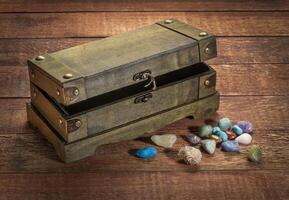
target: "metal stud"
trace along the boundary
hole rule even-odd
[[[60,94],[60,92],[58,88],[56,92],[57,96],[61,95]]]
[[[73,94],[76,96],[80,95],[79,94],[79,90],[80,89],[76,88],[73,90]]]
[[[209,34],[205,32],[201,32],[200,31],[199,36],[203,37],[208,35]]]
[[[204,84],[207,88],[210,84],[210,80],[206,79],[208,80],[205,80]]]
[[[62,126],[63,122],[62,119],[59,119],[59,124],[61,124]]]
[[[82,124],[80,120],[79,120],[78,119],[75,123],[75,125],[78,129]]]
[[[34,80],[35,76],[35,74],[32,70],[31,72],[31,76]]]
[[[73,75],[69,73],[68,73],[64,75],[63,76],[64,79],[69,79],[73,77]]]
[[[34,59],[37,61],[41,61],[45,60],[45,57],[43,56],[38,56]]]
[[[207,47],[207,49],[206,47],[204,52],[207,54],[210,52],[210,48]]]
[[[169,19],[167,19],[163,22],[166,24],[170,24],[173,23],[173,20]]]

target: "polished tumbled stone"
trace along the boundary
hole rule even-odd
[[[223,151],[228,152],[238,152],[240,151],[240,147],[237,141],[233,140],[230,140],[223,142],[221,145]]]
[[[236,138],[235,140],[238,141],[239,144],[243,144],[246,145],[250,144],[252,140],[252,136],[250,134],[246,133],[245,133],[241,135]]]
[[[214,154],[216,147],[216,142],[215,140],[207,139],[206,140],[202,140],[201,143],[203,149],[208,153],[212,155],[213,154]]]
[[[213,129],[211,125],[204,125],[200,127],[199,130],[199,136],[202,138],[208,138],[212,133],[212,132]]]
[[[243,130],[237,125],[234,125],[232,128],[232,130],[235,134],[239,136],[239,135],[243,134]]]
[[[247,154],[248,159],[253,162],[260,162],[262,157],[262,152],[260,146],[256,145],[254,145],[250,147]]]
[[[236,124],[243,130],[243,133],[251,133],[253,130],[253,125],[248,121],[240,121]]]
[[[200,143],[201,142],[201,138],[198,136],[194,134],[190,134],[186,136],[186,138],[192,145],[196,145]]]
[[[144,159],[152,158],[153,157],[158,153],[156,149],[152,147],[148,146],[149,147],[145,147],[141,149],[138,149],[135,154],[138,157]]]
[[[172,134],[166,134],[162,135],[153,135],[151,138],[151,139],[156,145],[161,146],[167,148],[172,148],[175,143],[177,139],[176,135]]]
[[[219,127],[222,131],[226,131],[231,129],[232,124],[229,118],[223,118],[219,120],[218,125]]]

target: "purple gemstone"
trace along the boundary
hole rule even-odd
[[[251,123],[248,121],[240,121],[236,124],[243,130],[243,133],[251,133],[253,131],[253,127]]]
[[[200,143],[201,141],[200,137],[196,136],[198,135],[192,134],[190,134],[186,136],[187,140],[192,144],[195,145]]]

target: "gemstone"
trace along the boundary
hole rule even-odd
[[[232,128],[232,131],[239,136],[240,135],[244,132],[243,131],[238,125],[234,125]]]
[[[250,147],[247,154],[248,159],[253,162],[260,162],[260,161],[262,157],[262,152],[260,146],[256,145],[254,145]]]
[[[219,137],[223,142],[228,140],[228,137],[226,133],[220,130],[220,131],[215,132],[214,134],[218,136],[219,136]]]
[[[204,125],[200,127],[199,130],[199,135],[201,138],[205,138],[209,137],[212,133],[212,129],[213,130],[211,125]]]
[[[226,133],[229,139],[232,140],[236,138],[237,136],[234,132],[230,131],[226,131]]]
[[[188,146],[184,146],[186,147],[183,147],[179,150],[178,155],[181,159],[183,159],[186,163],[191,165],[195,165],[201,162],[202,156],[201,151],[198,149],[194,147]]]
[[[251,133],[253,130],[253,125],[248,121],[240,121],[236,124],[243,130],[243,133]]]
[[[162,147],[169,148],[173,147],[173,146],[175,143],[177,139],[176,135],[172,134],[165,134],[163,135],[153,135],[151,138],[152,141],[157,145]]]
[[[212,135],[208,138],[212,140],[213,140],[218,144],[222,142],[221,138],[216,135]]]
[[[246,133],[245,133],[241,135],[236,138],[235,140],[238,141],[239,144],[243,144],[246,145],[250,144],[252,140],[252,136],[250,134]]]
[[[187,140],[193,145],[199,144],[201,141],[200,137],[198,137],[198,136],[194,134],[190,134],[186,136]]]
[[[135,154],[138,157],[144,159],[152,158],[153,157],[157,154],[157,150],[155,148],[148,146],[141,149],[138,149]]]
[[[215,140],[207,139],[206,140],[202,140],[201,143],[203,149],[208,153],[212,155],[213,154],[214,154],[216,147],[216,142]]]
[[[214,127],[212,131],[214,134],[218,132],[219,131],[220,131],[222,130],[218,127]]]
[[[219,127],[222,131],[226,131],[231,129],[232,124],[229,118],[223,118],[219,120],[218,125]]]
[[[240,150],[240,148],[238,142],[235,140],[230,140],[223,142],[221,145],[223,151],[228,152],[239,152]]]

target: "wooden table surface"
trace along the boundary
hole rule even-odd
[[[212,199],[217,200],[232,199],[289,199],[289,44],[289,1],[270,1],[226,0],[180,1],[129,0],[119,1],[114,0],[98,1],[89,0],[83,1],[72,1],[0,0],[0,83],[1,87],[0,96],[0,199],[105,199],[173,199]],[[218,58],[208,61],[218,73],[217,87],[221,95],[220,110],[212,118],[227,116],[235,121],[246,119],[252,122],[254,127],[253,143],[261,145],[263,152],[263,161],[259,164],[250,163],[246,159],[245,153],[248,147],[242,145],[240,154],[225,153],[218,149],[214,156],[203,154],[203,160],[199,167],[188,166],[178,161],[174,152],[188,143],[181,138],[196,127],[202,124],[203,120],[184,119],[153,133],[147,133],[140,139],[102,146],[98,148],[95,156],[70,164],[65,164],[59,161],[51,145],[37,132],[29,128],[26,117],[25,104],[30,97],[26,60],[35,56],[73,46],[130,30],[168,18],[175,18],[216,34],[218,47]],[[151,160],[143,161],[131,155],[130,150],[148,145],[148,136],[155,134],[172,133],[179,135],[173,151],[167,151],[158,147],[159,154]]]

